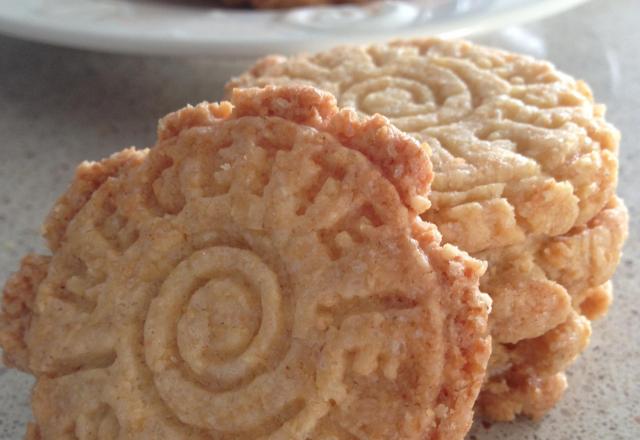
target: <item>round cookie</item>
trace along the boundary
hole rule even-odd
[[[481,288],[494,298],[491,321],[495,353],[485,390],[492,398],[480,399],[480,406],[492,419],[509,420],[521,412],[538,418],[556,402],[566,385],[558,376],[587,344],[590,331],[589,320],[576,320],[574,310],[593,317],[603,315],[610,301],[610,290],[601,288],[614,273],[627,232],[627,213],[622,201],[616,198],[618,131],[604,120],[604,106],[595,103],[587,85],[556,70],[550,63],[461,41],[445,41],[432,38],[363,47],[341,47],[318,54],[291,57],[269,56],[227,85],[229,92],[232,88],[270,84],[310,84],[335,94],[340,106],[351,107],[364,114],[381,114],[389,117],[393,124],[430,144],[435,175],[430,198],[433,205],[422,217],[438,226],[445,240],[489,262],[488,273],[481,279]],[[571,341],[571,352],[561,354],[544,348],[540,340],[551,331]],[[519,358],[512,344],[535,345],[534,356]],[[547,362],[555,368],[536,368],[539,362]]]
[[[68,192],[55,205],[44,227],[52,257],[29,256],[5,287],[0,339],[9,362],[37,376],[32,400],[35,423],[28,429],[31,438],[229,439],[396,439],[462,439],[471,424],[473,405],[482,383],[490,349],[487,321],[490,299],[477,288],[485,265],[450,245],[441,246],[437,229],[416,215],[428,206],[425,197],[433,174],[424,148],[379,116],[363,118],[348,110],[338,111],[333,96],[305,86],[236,91],[230,103],[202,104],[172,113],[160,121],[157,144],[148,151],[125,150],[99,163],[82,163]]]

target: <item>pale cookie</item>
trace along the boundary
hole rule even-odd
[[[494,304],[491,316],[491,332],[493,339],[493,352],[479,404],[485,414],[496,420],[511,420],[520,412],[535,418],[541,418],[562,395],[567,386],[564,371],[587,346],[591,330],[588,319],[596,319],[605,315],[612,300],[611,278],[619,261],[621,248],[627,235],[627,212],[619,199],[615,198],[586,225],[577,227],[562,236],[542,238],[530,238],[526,244],[486,251],[475,255],[489,261],[489,270],[480,282],[482,290],[491,293]]]
[[[190,106],[160,120],[157,146],[145,151],[125,150],[102,162],[82,164],[68,192],[55,205],[44,227],[53,256],[30,256],[6,285],[0,335],[7,361],[37,376],[33,397],[34,424],[28,428],[29,439],[426,439],[462,439],[471,424],[473,405],[482,383],[490,349],[487,321],[490,299],[477,288],[485,265],[450,245],[441,246],[437,228],[416,216],[428,206],[425,198],[432,175],[426,151],[379,116],[362,118],[351,111],[338,111],[333,96],[307,87],[239,90],[229,103]]]
[[[535,418],[539,418],[552,408],[567,387],[564,371],[588,344],[591,328],[588,319],[596,319],[604,315],[612,300],[611,283],[608,282],[600,286],[588,289],[581,293],[575,307],[583,316],[570,309],[560,325],[536,338],[520,340],[514,344],[501,343],[498,338],[503,327],[497,328],[498,318],[493,319],[492,333],[494,337],[492,354],[486,380],[479,401],[484,413],[495,420],[510,420],[520,412]],[[535,305],[534,310],[545,306]],[[564,305],[559,310],[567,310]],[[557,316],[562,316],[562,312],[558,312]]]
[[[614,194],[617,175],[618,132],[603,119],[604,107],[594,104],[588,86],[555,70],[549,63],[468,43],[427,39],[361,48],[346,46],[315,55],[287,58],[272,56],[261,60],[247,73],[231,81],[226,88],[295,82],[315,85],[336,95],[340,105],[353,107],[366,114],[382,113],[401,129],[430,141],[435,174],[432,197],[433,207],[426,215],[437,221],[445,239],[473,252],[495,247],[520,243],[530,234],[558,235],[569,231],[572,227],[585,224],[607,204]]]
[[[537,338],[522,340],[514,344],[501,344],[494,340],[493,351],[488,372],[488,377],[478,401],[485,415],[495,420],[512,420],[516,414],[523,413],[537,420],[550,410],[562,395],[567,386],[564,372],[588,343],[591,332],[589,320],[572,310],[565,321],[550,331]]]
[[[335,94],[340,105],[352,107],[364,114],[384,114],[398,127],[430,143],[435,175],[430,209],[422,217],[436,224],[446,240],[489,262],[489,268],[480,287],[493,297],[492,332],[495,344],[532,344],[570,319],[574,309],[590,317],[601,316],[610,302],[610,290],[601,290],[615,270],[627,232],[627,212],[622,202],[615,197],[619,133],[604,120],[604,106],[595,103],[587,85],[556,70],[551,64],[528,57],[458,41],[425,39],[364,47],[341,47],[319,54],[290,57],[270,56],[258,62],[251,70],[228,83],[227,88],[272,84],[302,83],[316,86]],[[525,362],[547,362],[566,369],[567,359],[552,359],[556,352],[536,348],[538,359],[522,358],[502,375],[493,370],[493,379],[501,382],[502,390],[479,402],[491,417],[507,420],[522,412],[539,418],[561,395],[566,383],[557,369],[525,369]],[[581,326],[569,326],[563,335],[576,341],[568,358],[573,360],[587,343],[589,322],[581,321]],[[521,384],[527,382],[536,389],[523,389]]]
[[[586,298],[596,295],[600,300],[592,299],[600,303],[599,311],[593,310],[585,315],[603,316],[610,301],[601,290],[612,276],[618,263],[622,246],[627,235],[627,213],[619,199],[615,198],[586,225],[574,228],[569,233],[554,237],[530,237],[524,244],[488,250],[475,255],[489,263],[489,269],[481,281],[481,289],[491,293],[494,300],[491,317],[492,333],[495,342],[514,343],[524,339],[536,338],[563,322],[573,309],[580,310]],[[531,292],[527,296],[522,292]]]

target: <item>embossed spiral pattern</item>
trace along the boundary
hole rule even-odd
[[[257,64],[250,72],[231,81],[228,88],[275,83],[297,82],[315,85],[333,93],[341,105],[354,108],[363,113],[385,115],[398,127],[430,143],[435,173],[432,196],[433,208],[426,217],[438,224],[445,238],[472,252],[523,242],[528,234],[560,235],[576,225],[583,225],[605,207],[615,192],[618,132],[604,121],[602,107],[595,104],[587,86],[557,71],[549,63],[465,43],[429,39],[412,42],[356,48],[340,48],[315,55],[289,58],[268,57]],[[473,234],[463,233],[475,224],[481,229]]]
[[[395,125],[429,144],[435,173],[430,199],[433,207],[422,216],[437,225],[444,239],[489,262],[487,274],[482,278],[481,288],[493,297],[492,330],[494,352],[480,405],[491,418],[508,421],[521,411],[537,418],[552,407],[566,387],[563,371],[586,346],[591,324],[576,312],[602,317],[611,300],[605,285],[617,266],[627,231],[627,214],[623,203],[616,197],[618,132],[604,118],[604,106],[595,103],[587,85],[556,70],[550,63],[461,41],[425,39],[364,47],[343,47],[312,55],[264,58],[246,73],[231,81],[226,88],[298,82],[317,86],[333,93],[341,104],[365,114],[381,113]],[[554,348],[563,344],[564,354]]]
[[[45,266],[36,290],[39,315],[32,320],[26,344],[31,351],[29,366],[38,377],[33,400],[35,429],[43,438],[160,438],[206,440],[378,437],[420,439],[452,424],[462,434],[470,421],[473,399],[466,396],[477,393],[488,356],[485,322],[488,306],[476,286],[483,265],[456,250],[441,248],[431,225],[417,221],[413,206],[420,206],[430,178],[428,163],[412,164],[425,155],[419,145],[380,118],[359,121],[353,113],[339,112],[330,96],[312,89],[241,94],[235,111],[248,117],[235,117],[229,104],[204,104],[179,111],[160,121],[159,143],[146,153],[128,150],[102,162],[82,165],[76,180],[44,227],[56,252],[52,258],[33,261]],[[468,367],[443,374],[447,363]],[[257,117],[266,108],[282,118]],[[436,415],[435,407],[448,409]]]
[[[277,340],[284,337],[284,321],[281,311],[281,294],[277,276],[251,251],[229,247],[217,246],[198,251],[179,264],[167,277],[150,307],[145,324],[145,360],[153,372],[156,385],[164,401],[188,423],[202,428],[226,430],[247,428],[246,424],[231,423],[229,415],[245,409],[250,403],[230,391],[248,383],[268,367],[268,362]],[[204,420],[200,416],[205,406],[212,415]],[[211,384],[216,393],[206,390],[200,384]],[[179,398],[185,394],[192,395],[187,401]],[[185,375],[180,364],[191,373]],[[197,381],[189,379],[195,374]],[[221,391],[229,392],[223,397]]]

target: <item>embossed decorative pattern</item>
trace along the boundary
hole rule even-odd
[[[0,336],[8,361],[38,376],[33,396],[34,424],[30,430],[45,439],[74,438],[225,439],[356,438],[463,438],[471,423],[472,407],[480,387],[489,353],[487,330],[488,299],[477,287],[484,265],[451,246],[440,246],[438,231],[415,214],[427,207],[424,195],[433,176],[423,148],[380,117],[358,119],[354,112],[337,110],[332,96],[307,88],[238,91],[231,104],[203,104],[173,113],[160,122],[157,146],[145,151],[125,150],[100,163],[82,164],[71,187],[54,208],[44,228],[54,255],[50,259],[30,256],[6,286]]]
[[[605,107],[595,102],[587,85],[556,70],[550,63],[457,40],[420,39],[363,47],[346,46],[312,55],[266,57],[241,76],[229,82],[227,88],[296,83],[313,85],[335,94],[339,104],[369,115],[378,113],[387,116],[393,124],[429,144],[435,173],[431,196],[432,207],[422,217],[436,224],[446,240],[490,263],[480,287],[494,298],[491,321],[494,350],[489,369],[489,378],[479,400],[480,407],[493,419],[510,420],[521,412],[538,418],[551,408],[566,388],[564,371],[586,346],[591,332],[588,317],[603,316],[611,300],[609,281],[620,259],[621,249],[627,235],[627,210],[616,196],[619,132],[604,119]]]

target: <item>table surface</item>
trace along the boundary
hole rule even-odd
[[[140,57],[93,53],[53,47],[0,37],[0,255],[0,285],[16,267],[20,257],[30,251],[44,251],[38,229],[49,208],[68,183],[75,164],[86,159],[98,159],[129,145],[145,146],[153,144],[157,118],[188,103],[220,99],[225,78],[243,68],[240,64],[223,66],[213,57],[181,58]],[[537,424],[523,419],[510,424],[476,425],[467,440],[510,439],[528,440],[611,439],[640,439],[640,299],[636,296],[640,269],[640,173],[634,169],[640,166],[640,0],[597,0],[564,14],[527,25],[476,37],[475,41],[548,59],[568,73],[584,79],[592,86],[597,100],[608,105],[608,117],[622,132],[619,193],[624,197],[631,214],[630,235],[622,261],[614,279],[615,301],[607,317],[594,323],[591,345],[569,371],[569,388],[564,398],[550,414]],[[0,440],[21,438],[30,415],[29,394],[32,379],[27,375],[0,367]]]

